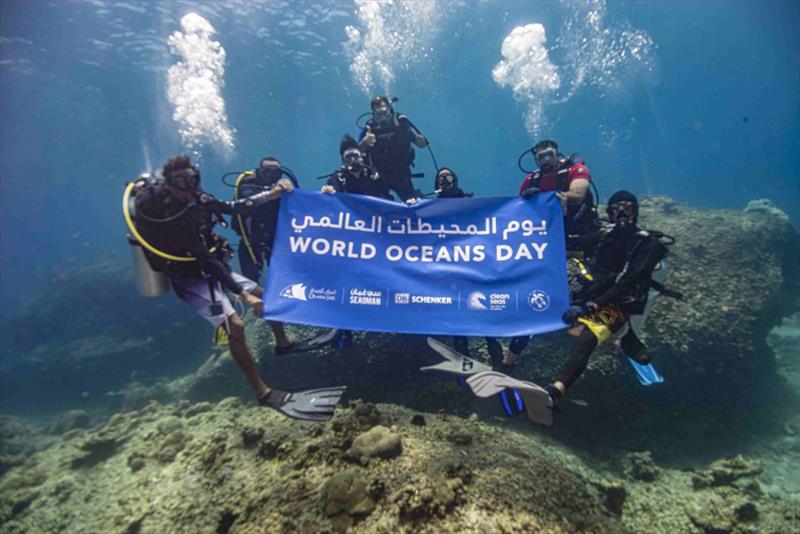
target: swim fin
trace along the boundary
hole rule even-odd
[[[229,345],[229,335],[227,331],[224,323],[215,328],[212,340],[214,344],[220,346],[224,346]]]
[[[287,347],[275,347],[275,354],[279,356],[292,353],[301,353],[316,350],[330,344],[339,333],[339,329],[332,329],[302,341],[294,342]]]
[[[646,364],[642,364],[630,357],[627,358],[633,368],[640,383],[644,386],[648,386],[664,382],[664,378],[658,373],[651,363]]]
[[[519,394],[529,419],[541,424],[549,426],[553,424],[553,401],[545,389],[533,383],[516,379],[495,371],[488,371],[475,374],[467,378],[467,383],[475,395],[481,398],[486,398],[502,392],[508,388],[512,390],[511,396],[507,396],[508,401],[516,402],[515,392]]]
[[[506,416],[511,417],[515,416],[525,411],[524,403],[518,389],[514,388],[506,388],[501,391],[499,395],[501,406]]]
[[[434,365],[419,368],[423,371],[436,370],[450,373],[466,377],[484,371],[491,371],[490,367],[478,361],[464,355],[432,337],[428,337],[427,342],[430,347],[446,360]]]
[[[258,400],[259,404],[278,410],[288,417],[301,420],[316,421],[325,421],[331,418],[335,408],[347,388],[346,386],[337,386],[339,387],[321,388],[290,392],[274,389],[268,394]]]

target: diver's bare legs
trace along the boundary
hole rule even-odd
[[[286,333],[282,322],[268,321],[275,338],[275,343],[277,347],[287,347],[292,344]],[[252,290],[252,294],[259,298],[263,298],[264,291],[263,287],[259,286]]]
[[[271,390],[263,381],[260,377],[246,342],[244,332],[244,324],[239,315],[235,313],[228,318],[227,327],[229,335],[229,347],[233,358],[244,374],[254,392],[256,398],[261,398],[268,394]]]
[[[278,322],[274,321],[268,321],[273,333],[275,340],[276,347],[287,347],[292,344],[285,332],[284,328],[283,323]]]

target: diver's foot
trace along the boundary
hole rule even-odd
[[[545,388],[552,402],[552,410],[555,412],[559,412],[558,404],[560,400],[564,393],[554,384],[548,384]]]
[[[291,397],[291,393],[289,392],[272,388],[265,393],[257,398],[258,405],[267,406],[275,408],[279,408],[285,404]]]

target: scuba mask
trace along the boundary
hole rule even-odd
[[[171,186],[183,192],[194,192],[198,190],[201,178],[200,171],[194,166],[188,168],[173,172],[166,180]]]
[[[438,174],[436,178],[436,185],[435,189],[443,191],[447,190],[452,189],[456,186],[456,179],[453,173],[449,170],[445,170]]]
[[[607,211],[610,221],[621,228],[624,228],[635,224],[637,216],[637,211],[635,203],[631,201],[620,201],[607,206]]]
[[[347,149],[343,154],[342,157],[343,166],[349,171],[359,173],[364,166],[363,156],[359,149]]]
[[[551,147],[547,147],[535,152],[534,155],[536,162],[540,170],[544,174],[548,174],[556,170],[559,161],[557,149]]]
[[[269,166],[265,166],[258,169],[257,174],[258,181],[263,185],[267,186],[271,186],[278,182],[282,175],[282,171],[280,167],[271,165]]]

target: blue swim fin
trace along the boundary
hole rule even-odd
[[[519,392],[516,388],[505,388],[500,393],[499,397],[501,401],[501,405],[506,416],[512,417],[525,411],[523,400]]]
[[[627,359],[633,368],[640,383],[644,386],[649,386],[655,384],[664,382],[664,378],[658,373],[651,363],[645,364],[638,363],[634,358],[627,357]]]

